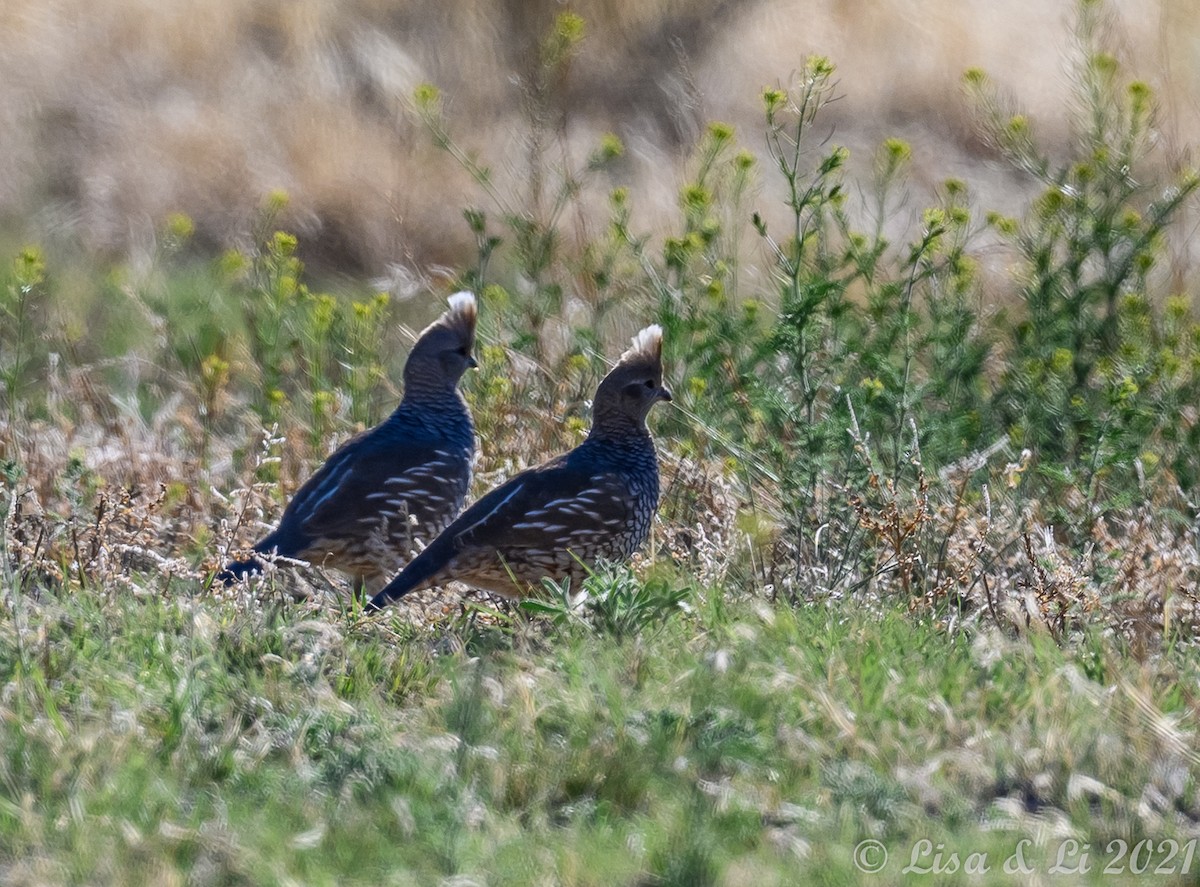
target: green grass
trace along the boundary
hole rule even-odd
[[[954,634],[902,611],[780,606],[702,596],[658,627],[622,641],[581,624],[562,626],[518,615],[515,630],[459,618],[418,633],[394,617],[411,639],[398,645],[386,625],[353,622],[311,605],[191,597],[79,595],[16,599],[0,630],[0,875],[6,883],[431,883],[461,875],[464,883],[661,884],[923,883],[921,874],[900,874],[918,840],[1000,860],[1030,837],[1029,863],[1048,868],[1063,841],[1190,840],[1200,816],[1193,688],[1200,674],[1193,649],[1173,649],[1151,666],[1139,666],[1105,639],[1084,633],[1070,650],[1038,638],[1016,641],[985,632]],[[856,871],[851,853],[866,837],[881,840],[893,857],[885,877]],[[981,883],[1012,883],[999,871]]]

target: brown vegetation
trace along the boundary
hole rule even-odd
[[[459,209],[479,199],[468,176],[435,149],[408,106],[413,89],[424,81],[441,87],[455,138],[486,160],[506,187],[526,179],[531,85],[537,82],[535,45],[564,6],[557,3],[406,2],[300,0],[202,4],[9,0],[0,11],[7,39],[0,57],[0,216],[18,236],[71,235],[99,252],[123,255],[146,250],[165,215],[182,211],[196,220],[200,246],[244,245],[263,195],[282,188],[293,198],[283,224],[300,235],[310,261],[341,270],[378,274],[397,264],[420,270],[438,264],[461,264],[472,243]],[[869,0],[660,0],[650,3],[609,0],[580,8],[588,34],[564,75],[545,86],[559,117],[540,121],[558,142],[554,149],[581,158],[604,132],[614,131],[629,147],[612,180],[634,188],[644,226],[652,228],[674,204],[684,161],[710,118],[736,123],[747,146],[759,149],[760,89],[787,80],[811,52],[838,63],[842,99],[827,114],[835,138],[867,165],[880,138],[896,134],[914,144],[914,187],[923,192],[950,175],[969,179],[985,206],[1011,213],[1023,194],[978,141],[958,92],[962,70],[985,67],[1024,101],[1043,132],[1060,132],[1069,85],[1061,47],[1068,46],[1072,3]],[[1123,48],[1164,104],[1162,142],[1169,153],[1200,136],[1196,102],[1200,65],[1192,49],[1200,28],[1187,0],[1114,3]]]

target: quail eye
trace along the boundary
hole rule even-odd
[[[644,384],[647,389],[653,389],[655,386],[653,380],[647,379]]]

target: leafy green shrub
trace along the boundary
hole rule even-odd
[[[298,397],[307,411],[304,424],[316,446],[333,429],[340,406],[336,393],[339,383],[346,384],[352,396],[351,412],[369,419],[368,397],[382,375],[379,360],[381,314],[388,303],[385,295],[369,301],[355,302],[347,312],[343,303],[331,295],[312,291],[303,280],[303,264],[296,255],[297,238],[285,232],[275,231],[251,258],[239,283],[253,363],[261,373],[261,385],[254,403],[264,422],[278,422],[285,418],[285,404]]]
[[[659,575],[641,581],[625,567],[607,565],[599,568],[588,576],[581,589],[573,592],[568,581],[558,583],[548,580],[543,581],[544,597],[522,601],[521,610],[549,617],[555,625],[585,624],[600,633],[619,639],[636,636],[686,608],[692,590]]]
[[[35,331],[43,327],[47,295],[46,264],[43,254],[37,247],[28,246],[12,260],[7,273],[0,281],[0,383],[3,387],[5,426],[4,445],[17,454],[15,424],[20,414],[39,399],[26,389],[34,370],[46,362],[45,345],[39,342]]]
[[[1182,300],[1163,301],[1158,294],[1168,229],[1200,184],[1200,176],[1188,169],[1164,184],[1150,163],[1154,117],[1153,97],[1147,83],[1126,80],[1116,59],[1102,47],[1102,3],[1082,1],[1078,8],[1079,57],[1074,70],[1076,106],[1067,157],[1056,161],[1039,143],[1028,117],[1015,111],[982,71],[968,71],[965,81],[988,139],[1015,166],[1044,187],[1023,219],[991,218],[992,227],[1013,246],[1025,265],[1017,293],[1022,310],[998,332],[1005,337],[1004,366],[990,398],[998,423],[1017,448],[1030,447],[1051,487],[1078,489],[1092,509],[1127,503],[1141,479],[1164,467],[1188,488],[1198,480],[1195,419],[1181,423],[1180,405],[1195,401],[1196,375],[1187,355],[1198,332]],[[1166,444],[1165,459],[1151,453]]]

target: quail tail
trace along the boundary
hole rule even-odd
[[[225,568],[216,574],[214,581],[227,586],[231,585],[252,574],[265,572],[264,564],[256,558],[251,557],[244,560],[230,562]]]
[[[409,593],[423,587],[444,565],[445,559],[440,551],[447,543],[446,537],[437,538],[366,604],[364,608],[367,612],[377,612]]]

